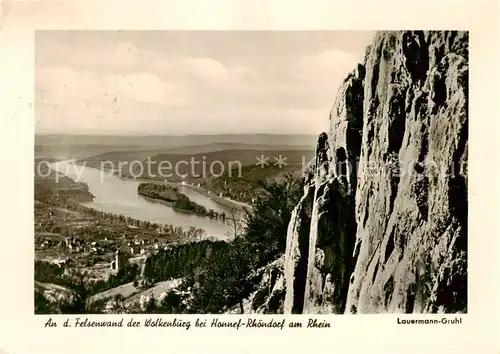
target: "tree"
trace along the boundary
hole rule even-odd
[[[34,296],[35,310],[35,314],[52,314],[57,313],[56,309],[52,305],[45,297],[42,293],[36,290],[35,289]]]
[[[60,304],[61,312],[64,314],[82,314],[89,313],[89,301],[90,293],[86,286],[85,281],[85,275],[81,272],[76,272],[74,275],[74,279],[68,284],[73,293],[72,298],[68,301]]]
[[[285,248],[287,231],[293,209],[302,195],[302,183],[292,175],[286,175],[278,180],[264,181],[260,183],[263,193],[259,198],[252,212],[248,214],[246,227],[241,230],[239,224],[235,222],[239,217],[229,218],[230,229],[236,237],[222,252],[213,252],[207,262],[196,270],[197,274],[191,277],[190,281],[193,285],[192,311],[200,313],[222,313],[225,308],[239,305],[241,313],[245,312],[243,302],[254,289],[254,284],[248,279],[251,272],[256,269],[267,264],[283,254]]]
[[[212,248],[210,259],[204,264],[196,269],[194,274],[186,281],[186,285],[190,284],[196,284],[193,291],[194,296],[191,306],[191,311],[197,313],[221,313],[225,307],[229,304],[233,305],[240,304],[240,308],[243,312],[243,293],[245,288],[246,276],[251,270],[251,262],[250,257],[247,253],[249,249],[244,245],[245,241],[242,237],[232,243],[225,246],[218,250]]]
[[[117,314],[122,314],[126,312],[126,308],[123,295],[119,294],[115,295],[112,299],[107,302],[106,307],[106,311],[110,313]]]
[[[235,239],[244,235],[245,225],[243,219],[242,211],[240,211],[236,208],[231,208],[225,218],[226,222],[227,220],[228,229],[225,233],[226,236],[231,239]]]
[[[253,212],[249,214],[246,231],[246,239],[256,247],[256,253],[260,255],[259,265],[262,266],[273,260],[285,251],[287,230],[293,209],[301,198],[303,185],[293,174],[289,173],[278,179],[260,181],[259,184],[262,191],[262,196],[258,198],[255,206]]]

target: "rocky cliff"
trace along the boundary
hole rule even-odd
[[[465,312],[467,307],[467,178],[466,174],[468,139],[468,36],[467,32],[437,31],[421,32],[400,31],[378,33],[366,53],[364,60],[345,80],[339,91],[330,116],[330,130],[319,137],[315,159],[307,172],[303,197],[295,209],[289,226],[284,264],[285,296],[283,308],[285,313]]]

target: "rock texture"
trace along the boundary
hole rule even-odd
[[[284,313],[297,313],[465,312],[467,308],[467,180],[468,114],[468,34],[464,32],[440,31],[399,31],[378,33],[360,65],[347,77],[340,89],[330,116],[330,131],[319,136],[315,160],[306,176],[303,198],[295,209],[289,228],[284,265],[285,292]]]
[[[283,304],[285,295],[283,271],[283,267],[284,257],[281,257],[267,266],[259,269],[255,272],[254,276],[260,279],[258,287],[259,290],[251,297],[251,313],[274,314],[283,313]]]
[[[279,314],[284,312],[283,306],[285,297],[284,276],[283,272],[284,264],[284,255],[273,262],[265,266],[254,271],[248,278],[249,283],[253,284],[252,290],[246,299],[243,300],[242,306],[237,305],[226,310],[225,313],[230,314],[239,314],[243,313],[248,314],[256,313],[261,314]]]

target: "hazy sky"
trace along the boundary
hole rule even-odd
[[[45,31],[36,33],[36,133],[178,134],[239,133],[283,133],[316,134],[326,129],[330,110],[341,82],[362,58],[366,47],[372,40],[374,32],[228,32],[191,31]]]

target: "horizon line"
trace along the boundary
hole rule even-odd
[[[122,136],[149,137],[156,136],[160,137],[169,136],[181,137],[188,136],[211,136],[234,135],[261,135],[284,136],[317,136],[321,134],[321,133],[197,133],[175,134],[160,134],[136,133],[138,134],[130,133],[83,133],[63,132],[43,133],[39,133],[35,132],[34,135],[37,136],[58,136],[62,135],[73,136]]]

